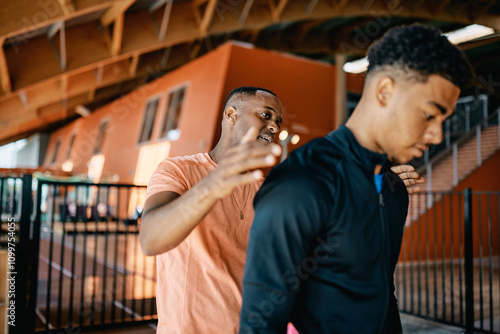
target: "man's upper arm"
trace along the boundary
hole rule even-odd
[[[145,201],[143,213],[143,217],[149,213],[151,211],[168,204],[179,197],[181,196],[177,193],[169,191],[164,191],[152,195]]]

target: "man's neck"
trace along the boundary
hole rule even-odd
[[[374,125],[376,122],[370,117],[375,113],[371,112],[365,112],[362,105],[358,105],[358,106],[348,120],[345,125],[353,134],[356,139],[361,146],[371,151],[378,153],[384,153],[380,146],[378,144],[372,131],[377,131]],[[361,100],[359,104],[362,104]]]

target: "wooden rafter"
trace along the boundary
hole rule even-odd
[[[119,54],[121,50],[122,41],[123,35],[123,26],[125,18],[125,11],[133,4],[135,0],[124,0],[119,2],[118,2],[109,8],[103,15],[100,20],[101,24],[105,27],[107,27],[114,22],[113,29],[113,36],[110,45],[112,55],[115,56]]]
[[[307,7],[306,12],[307,14],[311,14],[314,9],[317,5],[319,1],[320,0],[311,0],[311,1]]]
[[[279,1],[278,5],[273,9],[272,7],[272,16],[274,21],[278,21],[280,19],[281,15],[285,8],[288,2],[288,0],[279,0]],[[270,0],[273,4],[274,6],[274,0]]]
[[[246,20],[249,14],[251,8],[254,2],[254,0],[247,0],[239,18],[239,23],[241,24],[245,23]]]
[[[75,12],[76,9],[74,4],[73,1],[74,0],[58,0],[59,3],[63,11],[65,16],[69,15],[74,12]]]
[[[4,44],[4,40],[2,37],[0,40],[0,79],[2,88],[5,93],[9,92],[12,90],[12,86],[10,78],[8,65],[6,59],[3,44]]]
[[[108,26],[119,16],[125,12],[134,2],[136,0],[121,0],[116,3],[107,10],[103,15],[100,20],[103,26],[107,27]]]
[[[136,75],[137,69],[139,62],[140,56],[139,54],[135,54],[131,59],[129,69],[129,75],[130,77],[134,77]]]
[[[204,37],[207,33],[209,27],[212,21],[213,16],[215,11],[218,0],[208,0],[207,5],[200,23],[199,30],[201,36]]]
[[[124,13],[120,13],[116,18],[114,22],[113,31],[113,35],[111,43],[111,53],[114,57],[120,53],[121,49],[123,35]]]
[[[158,36],[159,41],[164,41],[166,34],[169,21],[172,9],[173,1],[174,0],[167,0],[165,7],[165,8],[159,33],[159,38]]]

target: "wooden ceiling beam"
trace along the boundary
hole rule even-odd
[[[253,6],[254,0],[247,0],[239,18],[239,22],[240,24],[244,24],[249,14],[251,7]]]
[[[75,4],[74,6],[73,0],[58,0],[59,3],[63,11],[65,16],[67,16],[76,11]]]
[[[171,12],[172,10],[173,0],[167,0],[165,7],[161,25],[160,28],[158,39],[161,42],[163,42],[165,38],[169,21],[170,19]]]
[[[307,7],[306,9],[306,13],[309,15],[311,14],[316,7],[319,1],[320,0],[311,0],[311,1]]]
[[[125,17],[125,12],[136,0],[122,0],[109,8],[103,15],[100,20],[101,24],[105,27],[108,27],[113,22],[113,33],[110,50],[112,55],[115,56],[119,54],[121,50],[122,41],[123,35],[123,28]]]
[[[212,21],[216,7],[218,0],[208,0],[203,16],[200,23],[199,30],[201,37],[204,37],[207,33],[209,27]]]
[[[118,1],[106,11],[103,15],[100,20],[103,26],[107,27],[108,26],[116,20],[116,18],[123,14],[135,1],[136,0],[120,0],[122,1]]]
[[[110,63],[130,58],[137,54],[142,54],[199,38],[194,23],[192,31],[186,23],[187,18],[181,10],[171,17],[169,24],[173,24],[166,35],[165,41],[160,43],[156,38],[145,44],[146,37],[143,31],[136,31],[135,26],[145,26],[140,17],[130,17],[126,14],[126,19],[132,27],[128,33],[123,35],[126,45],[122,45],[124,49],[118,58],[109,58],[110,54],[99,49],[98,40],[94,38],[84,39],[88,32],[88,26],[72,27],[71,34],[68,29],[66,33],[68,42],[74,43],[74,45],[67,45],[72,61],[71,67],[67,72],[84,70],[86,67],[97,68],[99,63]],[[37,43],[31,41],[23,46],[22,54],[14,52],[6,55],[7,60],[3,62],[5,68],[8,62],[11,76],[16,79],[17,89],[29,86],[36,82],[51,78],[56,79],[61,74],[60,70],[47,64],[42,67],[30,60],[23,65],[14,59],[36,53],[38,58],[50,58],[43,55]],[[241,27],[237,22],[237,16],[233,21],[230,15],[226,16],[224,22],[219,22],[211,29],[210,33],[228,32],[243,28],[258,31],[262,28],[272,23],[271,17],[260,23],[255,23],[259,18],[263,21],[262,11],[257,10],[255,14],[251,11],[246,22],[250,21],[255,22]],[[428,11],[411,11],[407,8],[401,8],[398,15],[403,17],[408,16],[427,18],[435,17]],[[366,15],[358,5],[350,4],[344,8],[342,15]],[[443,13],[434,18],[438,20],[461,22],[468,21],[466,17],[453,17],[449,14]],[[338,15],[332,12],[323,12],[314,11],[309,19],[330,19]],[[1,74],[3,90],[7,92],[11,90],[9,77],[4,69]],[[478,19],[490,26],[496,21],[499,26],[498,17],[493,15],[485,15]],[[17,76],[22,72],[29,73],[35,81],[28,81]],[[290,13],[291,16],[306,18],[303,8],[301,13]],[[284,5],[287,0],[280,0],[279,4]],[[76,29],[83,31],[77,34],[72,31]],[[178,3],[174,3],[172,9],[174,12]],[[16,66],[10,65],[12,60]],[[373,10],[377,10],[375,3]],[[179,6],[185,5],[182,1]],[[185,26],[180,26],[183,21]],[[73,46],[78,45],[78,50]],[[36,76],[32,74],[40,72]],[[154,34],[154,29],[150,30]]]
[[[120,53],[121,49],[123,35],[124,13],[120,13],[116,18],[114,22],[113,29],[113,35],[111,43],[111,53],[114,57]]]
[[[272,12],[272,16],[274,21],[278,21],[280,18],[288,2],[288,0],[279,0],[278,5],[273,8]],[[273,4],[274,6],[274,0],[270,0]]]
[[[0,80],[2,89],[4,93],[4,94],[9,92],[12,90],[12,86],[10,78],[9,70],[3,46],[5,38],[0,38]]]
[[[2,4],[2,11],[0,11],[0,36],[7,38],[21,35],[28,36],[31,31],[48,26],[63,19],[68,20],[90,13],[108,8],[116,3],[122,2],[122,0],[78,0],[78,8],[71,12],[71,3],[67,1],[68,12],[67,16],[63,7],[59,2],[65,0],[50,1],[16,0],[17,1],[4,1]]]

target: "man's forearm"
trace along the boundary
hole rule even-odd
[[[219,198],[216,193],[210,190],[214,187],[213,181],[209,178],[201,181],[181,196],[161,207],[155,208],[145,213],[141,221],[140,240],[144,254],[149,256],[162,254],[174,248],[187,237],[192,230],[200,223],[204,216],[208,213]]]

